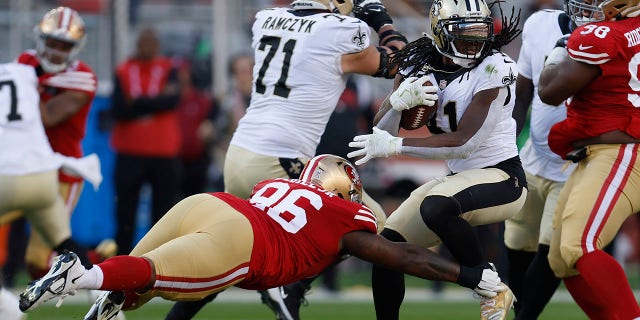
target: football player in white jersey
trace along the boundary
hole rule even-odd
[[[499,50],[519,34],[517,27],[519,16],[503,17],[503,28],[501,34],[494,34],[492,17],[487,4],[481,0],[473,1],[435,0],[430,10],[431,30],[434,38],[424,37],[410,43],[397,54],[401,70],[396,78],[395,89],[385,101],[377,117],[379,121],[372,134],[356,136],[349,146],[359,149],[348,154],[350,158],[363,156],[355,164],[362,164],[374,157],[387,157],[399,154],[428,159],[444,159],[451,171],[449,175],[437,178],[419,187],[389,217],[381,234],[392,241],[408,242],[430,247],[442,242],[462,265],[473,266],[490,264],[483,255],[473,226],[503,221],[518,212],[524,203],[527,193],[525,176],[518,154],[516,143],[516,124],[512,116],[517,68],[514,61]],[[404,294],[404,275],[374,265],[372,277],[373,295],[378,319],[397,319]],[[437,102],[439,107],[427,125],[433,135],[426,138],[401,138],[391,134],[397,134],[402,111],[418,105],[432,106]],[[481,300],[481,319],[505,319],[515,297],[510,290],[504,290],[497,302]],[[427,80],[436,85],[425,85]]]
[[[28,221],[42,236],[48,245],[56,251],[61,252],[65,250],[73,251],[78,250],[82,264],[88,268],[92,265],[86,254],[86,250],[71,239],[71,230],[62,197],[58,194],[58,169],[62,167],[77,172],[81,169],[77,165],[95,165],[97,158],[87,158],[88,161],[67,158],[54,153],[46,136],[40,113],[40,101],[38,91],[38,80],[34,67],[16,63],[0,64],[0,151],[0,212],[0,216],[15,210],[21,210]],[[21,318],[17,300],[2,289],[0,293],[0,318],[12,320]]]
[[[269,178],[297,178],[306,162],[314,156],[319,141],[345,87],[348,74],[355,73],[388,78],[393,78],[397,68],[393,68],[389,55],[406,45],[407,39],[393,27],[392,20],[379,0],[297,0],[292,2],[291,8],[272,8],[259,11],[256,15],[252,28],[255,65],[253,71],[254,84],[250,104],[245,115],[241,118],[232,138],[226,155],[223,174],[226,192],[245,198],[249,196],[254,185],[260,181]],[[262,293],[263,302],[273,309],[279,319],[299,319],[298,311],[300,302],[312,279],[303,283],[298,283],[282,288],[288,291],[283,296],[278,287]],[[195,302],[179,302],[170,312],[167,319],[190,319],[207,300]],[[365,193],[363,202],[375,212],[381,229],[386,216],[380,205]],[[379,40],[378,46],[371,44],[371,28],[377,33]]]
[[[538,95],[538,81],[548,55],[557,46],[564,46],[568,37],[576,27],[602,19],[598,16],[600,0],[566,0],[565,11],[557,10],[541,10],[530,16],[524,24],[522,36],[523,40],[518,60],[519,75],[517,80],[514,116],[518,125],[518,134],[522,130],[529,107],[531,106],[530,136],[520,152],[527,179],[529,190],[524,207],[519,213],[505,222],[505,243],[510,264],[509,284],[518,299],[515,307],[516,319],[537,319],[552,296],[560,283],[549,266],[548,255],[552,232],[552,222],[559,194],[575,165],[570,165],[549,149],[548,136],[552,126],[566,118],[566,108],[562,105],[558,107],[544,104]]]

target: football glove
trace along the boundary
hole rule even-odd
[[[373,127],[373,134],[359,135],[354,137],[352,142],[349,143],[349,147],[356,148],[361,148],[347,154],[347,158],[353,158],[361,156],[365,156],[354,163],[357,165],[361,165],[373,158],[380,157],[386,157],[399,154],[402,146],[402,138],[393,136],[387,132],[376,127]]]
[[[380,0],[355,0],[354,3],[353,13],[355,17],[365,22],[377,32],[378,32],[380,28],[386,24],[392,24],[393,21],[387,12],[385,7]]]
[[[390,103],[394,110],[400,111],[412,108],[418,105],[423,105],[432,106],[438,101],[438,96],[436,93],[438,88],[432,85],[424,86],[423,84],[428,80],[428,76],[424,76],[419,78],[415,77],[410,77],[404,80],[394,92],[390,95],[389,99]]]
[[[490,262],[490,268],[485,268],[482,273],[482,277],[480,282],[474,290],[478,294],[482,296],[491,298],[496,296],[498,292],[504,291],[506,289],[502,283],[500,278],[498,274],[495,269],[495,266]]]
[[[558,39],[554,48],[549,54],[545,60],[544,66],[557,64],[564,60],[568,53],[566,48],[567,44],[570,34],[565,35]]]

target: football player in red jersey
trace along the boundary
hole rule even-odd
[[[562,279],[575,300],[591,319],[634,319],[640,316],[640,309],[621,266],[602,250],[614,237],[625,219],[636,212],[640,206],[640,169],[638,162],[640,139],[640,84],[638,78],[640,59],[640,0],[607,0],[600,5],[604,21],[581,26],[573,32],[567,44],[567,49],[557,48],[552,51],[540,76],[539,95],[543,102],[554,106],[569,98],[567,105],[567,119],[552,126],[548,139],[550,149],[565,159],[579,162],[559,196],[553,224],[554,228],[549,255],[549,263],[555,274]]]
[[[34,66],[40,85],[41,115],[48,139],[54,151],[66,156],[79,158],[83,156],[81,142],[85,135],[88,113],[97,88],[96,75],[90,67],[76,58],[86,40],[85,24],[77,12],[67,7],[58,7],[46,13],[41,20],[34,28],[34,34],[36,46],[35,50],[26,50],[17,59],[18,63]],[[30,237],[25,258],[28,270],[34,278],[42,277],[49,268],[52,252],[38,233],[34,232]],[[83,178],[59,171],[60,193],[65,201],[66,210],[59,219],[69,219],[80,196],[83,185]]]
[[[116,256],[87,270],[79,264],[75,254],[68,252],[60,255],[47,275],[29,285],[21,295],[20,308],[24,311],[30,311],[47,300],[69,294],[80,288],[107,290],[98,299],[84,319],[110,319],[122,308],[137,308],[156,295],[171,300],[198,300],[232,286],[248,289],[262,290],[287,284],[317,274],[344,255],[348,254],[420,277],[455,282],[488,297],[495,297],[497,293],[505,289],[495,270],[480,267],[468,268],[447,260],[433,252],[415,245],[391,242],[376,234],[377,226],[375,214],[361,203],[362,187],[359,176],[354,166],[345,159],[332,155],[319,155],[310,160],[301,173],[301,179],[270,179],[257,183],[249,200],[239,198],[229,193],[198,194],[184,199],[163,216],[140,241],[129,256]]]

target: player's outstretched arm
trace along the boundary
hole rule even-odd
[[[376,234],[360,231],[356,231],[344,234],[341,245],[344,252],[387,268],[392,269],[426,279],[453,282],[468,288],[475,289],[483,282],[483,286],[490,288],[489,291],[496,292],[502,290],[499,285],[500,279],[495,272],[491,272],[483,267],[473,268],[464,267],[443,257],[432,251],[413,244],[392,242]],[[488,286],[485,282],[491,282]]]

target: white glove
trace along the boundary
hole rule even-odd
[[[402,146],[402,138],[393,136],[387,132],[376,127],[373,127],[373,134],[359,135],[354,137],[352,142],[349,143],[349,147],[356,148],[361,148],[361,149],[353,151],[347,154],[347,157],[353,158],[365,155],[364,157],[354,162],[357,165],[361,165],[365,163],[369,160],[376,157],[386,157],[399,154]]]
[[[506,288],[502,283],[500,278],[497,272],[488,268],[483,270],[482,278],[478,286],[473,290],[478,294],[482,296],[491,298],[496,296],[498,292],[504,291]]]
[[[553,65],[559,64],[561,62],[568,56],[568,52],[566,48],[564,47],[555,47],[549,54],[546,59],[544,63],[544,66]]]
[[[94,75],[90,72],[82,71],[66,71],[57,74],[44,80],[42,84],[52,87],[85,91],[96,91],[97,82]]]
[[[394,110],[400,111],[412,108],[418,105],[423,105],[432,106],[438,101],[437,87],[432,85],[426,86],[422,85],[429,79],[427,75],[419,78],[415,77],[410,77],[404,80],[399,86],[391,95],[389,100]]]

